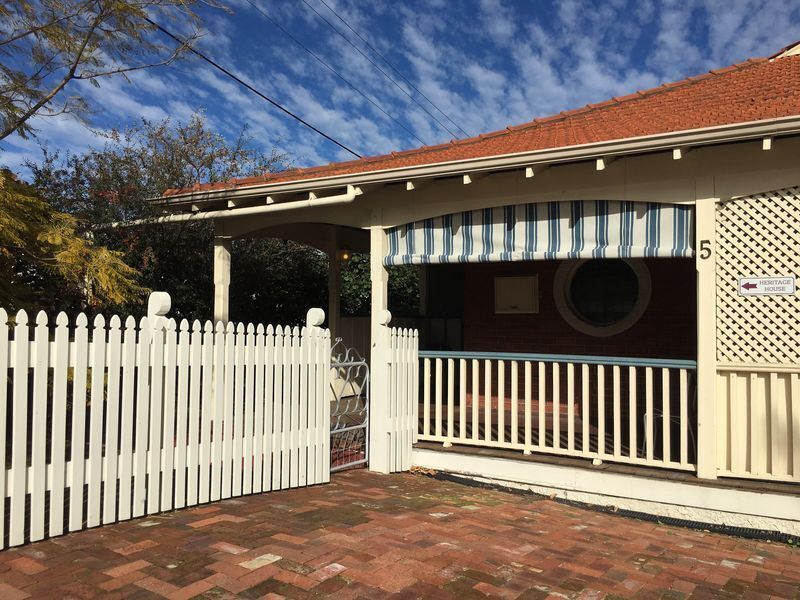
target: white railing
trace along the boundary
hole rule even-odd
[[[411,454],[412,446],[416,441],[419,399],[418,360],[418,333],[417,329],[392,328],[390,333],[389,376],[389,471],[394,472],[406,471],[411,468]]]
[[[503,353],[437,352],[420,351],[419,355],[422,362],[422,404],[418,440],[518,450],[528,454],[535,452],[693,471],[696,453],[694,361]]]
[[[718,472],[720,476],[800,482],[800,365],[754,364],[719,364],[717,368],[717,448]]]
[[[7,326],[8,314],[0,308],[0,467],[0,547],[12,546],[88,527],[235,496],[329,481],[329,408],[327,389],[330,366],[330,339],[318,313],[309,312],[309,327],[303,328],[181,322],[160,317],[133,319],[95,317],[91,332],[82,313],[69,328],[67,315],[60,313],[51,327],[46,314],[40,311],[32,328],[23,310]]]

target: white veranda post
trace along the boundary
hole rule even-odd
[[[389,440],[389,422],[390,374],[389,370],[390,352],[390,330],[388,326],[392,316],[388,310],[388,270],[382,261],[388,249],[388,235],[381,225],[379,215],[373,215],[373,222],[370,232],[371,315],[371,338],[372,342],[370,368],[371,385],[370,390],[370,411],[369,470],[385,473],[390,472]]]
[[[717,462],[716,367],[716,280],[715,215],[717,198],[699,196],[696,205],[696,253],[697,287],[697,435],[698,442],[697,455],[697,475],[702,478],[713,479],[717,478]],[[707,194],[711,196],[712,189],[707,189]],[[698,183],[698,191],[702,187]]]
[[[214,239],[213,277],[214,281],[214,301],[213,310],[214,322],[227,322],[229,318],[229,303],[230,297],[229,293],[230,283],[231,255],[231,237],[218,235]]]

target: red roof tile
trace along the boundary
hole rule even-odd
[[[578,145],[791,116],[800,115],[800,55],[773,59],[754,59],[680,81],[543,118],[538,118],[528,123],[471,138],[356,160],[267,174],[263,176],[202,185],[182,190],[167,190],[163,195],[170,196],[190,191],[230,189],[268,183],[277,183],[406,167]]]

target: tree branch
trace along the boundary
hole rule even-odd
[[[81,5],[79,10],[67,15],[52,20],[47,23],[33,27],[25,31],[22,31],[6,39],[0,41],[0,46],[8,45],[45,29],[66,20],[69,20],[79,15],[90,2],[86,2]]]
[[[183,43],[172,52],[169,57],[161,61],[128,67],[121,67],[107,71],[91,72],[82,72],[74,76],[73,79],[80,80],[85,80],[121,74],[149,68],[169,65],[177,59],[184,51],[190,47],[190,42],[198,38],[194,36]]]
[[[17,130],[40,109],[50,101],[55,95],[61,91],[74,76],[80,63],[84,53],[96,29],[102,21],[105,16],[104,8],[101,8],[88,30],[78,50],[70,68],[62,80],[47,94],[26,111],[23,115],[14,120],[15,122],[6,127],[0,134],[0,140],[4,139]]]

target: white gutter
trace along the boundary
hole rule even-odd
[[[112,223],[110,228],[128,227],[149,224],[168,223],[198,220],[205,220],[219,218],[227,218],[299,209],[348,203],[363,193],[360,187],[348,185],[346,193],[322,198],[317,198],[312,192],[307,199],[282,203],[248,207],[223,209],[219,210],[191,213],[177,214]]]
[[[181,203],[244,198],[269,194],[305,191],[324,188],[373,183],[386,183],[421,178],[462,175],[466,172],[486,171],[525,167],[545,163],[568,162],[629,154],[671,150],[676,147],[697,146],[741,141],[751,139],[800,133],[800,115],[736,124],[635,137],[603,142],[485,157],[339,175],[256,185],[238,188],[234,187],[222,190],[196,191],[161,197],[167,205]],[[370,163],[366,160],[363,167],[368,168]]]

